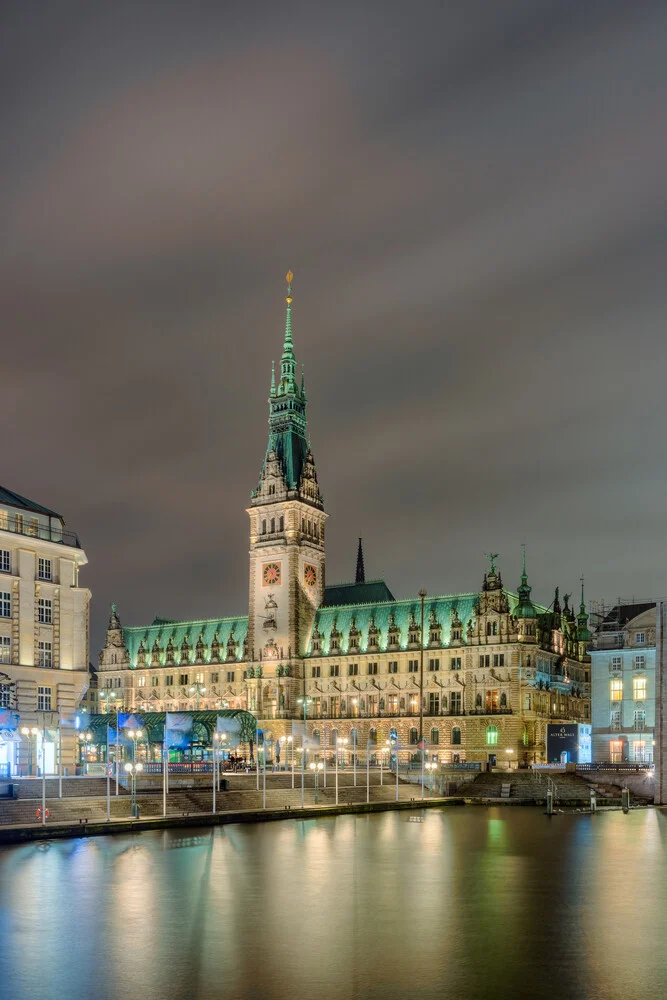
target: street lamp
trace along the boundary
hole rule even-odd
[[[131,729],[127,731],[129,737],[132,741],[133,751],[132,757],[134,762],[136,758],[136,741],[142,738],[143,734],[142,729]]]
[[[92,740],[92,734],[89,732],[84,732],[79,734],[80,762],[83,767],[87,760],[87,755],[86,751],[88,743]]]
[[[292,790],[294,787],[294,751],[293,738],[290,734],[289,736],[280,736],[279,742],[285,746],[285,770],[287,770],[289,763],[289,752],[291,747],[291,759],[292,781]]]
[[[114,692],[110,691],[102,691],[98,692],[98,698],[104,702],[107,714],[111,709],[115,708],[117,712],[119,706],[117,705],[113,706],[109,704],[115,700],[116,700],[116,696]]]
[[[131,817],[138,818],[138,808],[136,800],[136,784],[137,774],[143,770],[143,765],[140,763],[125,763],[125,771],[129,774],[131,782]]]
[[[37,737],[39,733],[39,729],[35,727],[29,728],[24,726],[21,730],[21,734],[28,737],[29,753],[29,776],[32,776],[32,736]]]
[[[437,762],[427,762],[423,765],[427,772],[430,772],[430,788],[433,792],[433,785],[434,773],[438,766]]]
[[[227,733],[215,732],[213,735],[213,743],[212,747],[213,753],[213,787],[212,810],[214,814],[216,811],[216,793],[218,784],[219,764],[219,750],[223,750],[222,744],[227,740]]]
[[[194,682],[189,688],[190,695],[195,695],[196,705],[196,711],[199,711],[199,701],[200,695],[206,693],[206,686],[201,682]]]
[[[311,762],[310,767],[314,774],[315,778],[314,804],[318,804],[318,777],[324,766],[322,762],[314,763],[316,762]]]

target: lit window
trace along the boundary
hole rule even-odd
[[[646,678],[635,677],[633,680],[633,696],[634,700],[645,700],[647,693],[647,682]]]
[[[6,550],[0,550],[0,572],[11,573],[11,555],[10,551]]]
[[[37,704],[38,711],[52,711],[52,688],[40,686],[38,689],[38,706]]]
[[[51,642],[45,641],[40,641],[38,645],[38,665],[41,667],[52,668],[52,646]]]
[[[37,537],[39,524],[38,518],[32,517],[29,519],[28,532],[27,532],[30,536]]]
[[[616,763],[622,762],[623,758],[623,740],[615,740],[610,742],[610,754],[611,762]]]
[[[498,729],[494,726],[489,726],[486,730],[486,745],[498,745]]]
[[[0,512],[0,530],[8,530],[8,511],[3,509]]]
[[[41,624],[52,624],[52,600],[40,598],[38,602],[38,622]]]
[[[17,513],[14,517],[15,532],[19,533],[23,533],[24,527],[24,519],[22,514]]]
[[[145,675],[140,675],[142,676],[137,677],[137,687],[141,688],[146,686],[146,679]]]
[[[623,697],[623,682],[619,679],[615,679],[610,682],[610,694],[612,702],[617,701],[621,701]]]
[[[38,560],[38,578],[44,580],[50,581],[52,578],[52,563],[50,559],[40,557]]]
[[[9,592],[0,592],[0,617],[11,618],[11,596]]]

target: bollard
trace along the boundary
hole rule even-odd
[[[623,812],[627,814],[629,812],[630,804],[630,789],[626,787],[622,789],[622,806]]]
[[[546,811],[549,816],[553,815],[553,793],[549,788],[546,795]]]
[[[596,791],[593,787],[590,790],[590,808],[592,813],[596,812]]]

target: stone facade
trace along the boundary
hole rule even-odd
[[[13,773],[36,773],[43,759],[48,773],[56,772],[58,764],[58,719],[71,720],[88,683],[90,591],[79,585],[79,570],[88,562],[76,536],[66,530],[61,516],[8,490],[0,489],[0,706],[19,714],[19,731],[0,739],[0,762]],[[76,739],[70,728],[62,731],[62,764],[72,772],[76,756]],[[28,736],[19,732],[25,728],[30,730]]]
[[[297,385],[291,326],[291,292],[288,288],[285,340],[278,384],[273,373],[269,397],[269,439],[259,479],[249,507],[249,616],[182,623],[157,618],[149,627],[122,627],[114,608],[99,662],[98,703],[136,711],[205,708],[247,708],[260,720],[268,740],[303,733],[304,721],[310,739],[330,742],[332,732],[366,747],[369,739],[382,743],[394,729],[404,754],[424,739],[428,753],[444,761],[543,760],[547,722],[590,722],[590,664],[586,649],[589,638],[583,594],[577,616],[565,595],[561,604],[558,589],[549,610],[533,603],[525,567],[516,593],[505,588],[493,555],[479,593],[396,600],[383,581],[366,581],[360,548],[355,583],[329,587],[325,580],[325,510],[306,429],[306,396],[304,379]]]

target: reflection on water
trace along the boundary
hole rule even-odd
[[[149,833],[12,847],[0,851],[0,997],[13,999],[78,996],[98,1000],[134,996],[142,1000],[210,997],[321,998],[527,998],[543,996],[608,1000],[662,997],[667,973],[667,815],[656,810],[547,817],[537,810],[464,808],[311,820]]]

